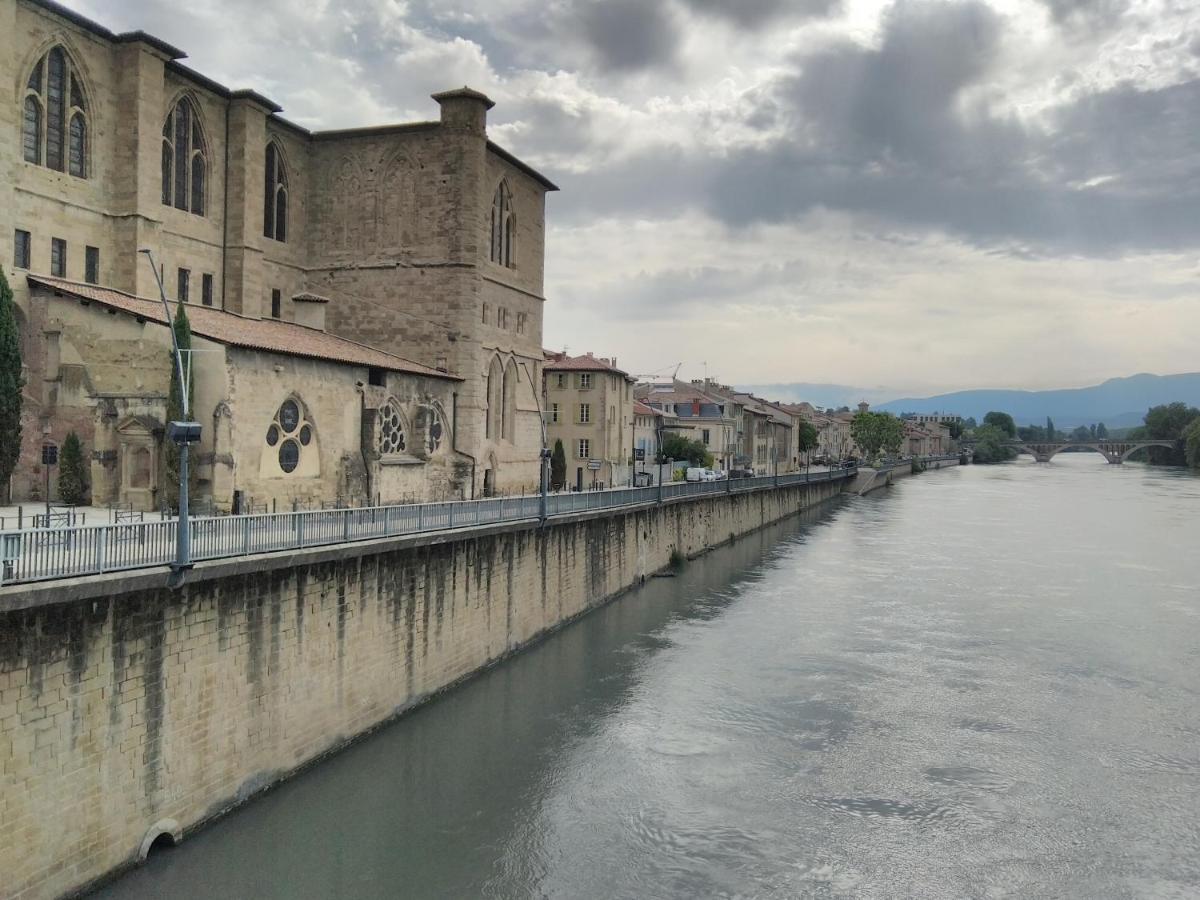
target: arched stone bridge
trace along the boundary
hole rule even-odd
[[[1091,450],[1102,454],[1110,464],[1121,464],[1134,453],[1148,447],[1156,447],[1175,448],[1176,442],[1165,440],[1116,440],[1033,442],[1014,440],[1004,444],[1020,453],[1031,455],[1039,462],[1048,462],[1058,453],[1071,448]],[[965,451],[973,449],[975,442],[968,438],[960,442]]]
[[[1039,462],[1048,462],[1058,453],[1071,448],[1092,450],[1103,455],[1110,464],[1121,464],[1134,453],[1148,447],[1157,447],[1174,448],[1176,442],[1164,440],[1095,440],[1097,441],[1043,442],[1010,441],[1005,444],[1021,453],[1032,455]]]

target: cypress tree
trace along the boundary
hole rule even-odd
[[[59,496],[63,502],[72,505],[79,505],[87,495],[87,475],[81,442],[77,434],[73,431],[68,434],[63,443],[59,460],[59,475],[58,484]]]
[[[0,494],[7,498],[9,483],[20,453],[21,439],[21,420],[23,379],[19,337],[12,293],[2,267],[0,267]]]
[[[560,490],[565,486],[566,471],[567,465],[564,447],[561,439],[556,439],[551,456],[551,489]]]
[[[162,496],[165,503],[172,508],[177,507],[179,498],[179,468],[180,458],[179,447],[168,440],[164,440],[165,463],[163,467],[165,482],[162,486]],[[180,384],[173,350],[168,350],[171,375],[166,414],[167,422],[183,420],[182,388]],[[190,325],[183,302],[179,302],[173,324],[176,341],[183,355],[186,375],[191,345]],[[189,380],[188,390],[189,410],[194,396],[194,377]],[[194,467],[189,466],[189,487],[195,483]]]

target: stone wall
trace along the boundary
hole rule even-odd
[[[166,590],[163,570],[0,589],[0,896],[49,897],[74,890],[134,862],[159,832],[182,835],[299,768],[621,592],[670,563],[673,553],[692,555],[826,499],[840,491],[842,481],[689,500],[535,524],[483,528],[198,565],[181,591]]]
[[[886,469],[879,469],[864,467],[859,469],[855,480],[850,490],[860,495],[866,494],[878,489],[890,486],[897,479],[907,477],[913,474],[912,462],[905,462]],[[926,463],[926,470],[933,470],[960,465],[957,458],[930,461]]]

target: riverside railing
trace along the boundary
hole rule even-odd
[[[200,561],[490,524],[538,519],[541,499],[537,494],[512,497],[419,504],[191,518],[189,524],[192,559]],[[0,584],[38,581],[165,565],[174,560],[177,520],[36,529],[0,533]],[[856,474],[852,469],[693,483],[683,482],[640,488],[621,488],[590,492],[550,494],[547,498],[547,519],[583,511],[614,508],[723,493],[735,493],[844,479]]]

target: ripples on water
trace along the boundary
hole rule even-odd
[[[1200,897],[1200,557],[1200,478],[1077,455],[1053,461],[925,473],[882,494],[844,500],[809,522],[770,529],[688,565],[681,577],[652,583],[224,820],[111,888],[110,896],[417,897]]]

